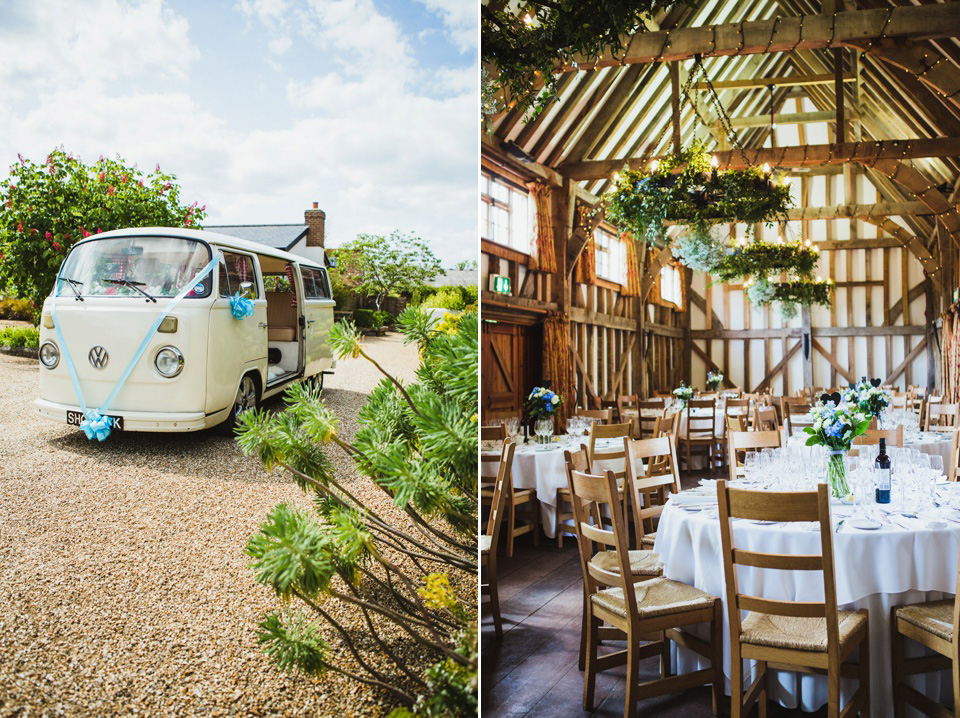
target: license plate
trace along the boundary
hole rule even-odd
[[[80,426],[81,422],[84,420],[84,416],[82,412],[68,410],[66,416],[68,425]],[[123,418],[119,416],[109,416],[105,417],[110,421],[111,430],[118,431],[124,431]]]

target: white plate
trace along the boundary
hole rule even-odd
[[[779,522],[765,520],[754,520],[750,522],[757,525],[771,525]]]
[[[705,509],[706,507],[701,505],[697,505],[689,505],[681,506],[682,509],[688,512],[694,513],[695,512],[699,512]]]
[[[855,528],[866,530],[875,530],[881,528],[881,523],[873,520],[862,518],[854,519],[849,521],[849,525]]]

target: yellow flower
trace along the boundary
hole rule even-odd
[[[442,573],[430,573],[425,580],[425,586],[417,591],[428,608],[438,610],[446,608],[452,610],[457,604],[455,596],[449,582],[448,574]]]

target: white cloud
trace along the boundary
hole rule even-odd
[[[0,8],[0,83],[15,101],[0,104],[0,169],[10,164],[19,152],[38,161],[60,143],[88,161],[116,153],[150,171],[156,162],[179,177],[185,201],[198,200],[208,206],[207,224],[297,222],[313,200],[327,211],[330,244],[341,244],[361,232],[412,231],[429,240],[447,263],[476,257],[477,100],[476,68],[424,67],[418,64],[398,23],[379,12],[370,0],[333,0],[293,6],[279,0],[243,0],[238,7],[251,22],[244,42],[259,42],[268,63],[289,49],[288,43],[315,42],[321,74],[286,80],[288,108],[252,129],[180,78],[194,76],[202,61],[203,38],[191,37],[189,21],[155,0],[128,7],[115,0],[49,4],[22,1],[13,23]],[[97,43],[75,36],[78,27],[96,31]],[[44,48],[43,37],[57,39]],[[128,21],[138,30],[120,27]]]
[[[436,14],[442,19],[445,31],[453,43],[463,52],[477,49],[479,40],[479,10],[480,4],[474,0],[419,0],[423,5]]]

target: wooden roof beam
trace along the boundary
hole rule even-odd
[[[906,39],[921,40],[960,36],[960,15],[952,3],[939,4],[841,12],[834,15],[826,14],[774,18],[767,20],[642,33],[622,38],[626,51],[618,58],[608,48],[599,58],[582,55],[574,56],[570,63],[557,68],[561,73],[628,64],[690,59],[699,54],[704,57],[793,51],[799,49],[837,48],[847,45],[863,45],[882,36],[889,42]]]
[[[766,163],[772,166],[788,168],[815,165],[840,164],[848,162],[860,162],[870,167],[878,161],[953,156],[960,156],[960,137],[943,137],[928,139],[892,140],[769,148],[751,148],[739,150],[713,152],[721,169],[741,169]],[[556,170],[574,180],[593,180],[606,178],[626,166],[636,170],[646,166],[652,158],[623,158],[606,160],[574,162],[562,164]]]
[[[773,114],[773,120],[778,124],[807,124],[821,122],[834,122],[836,118],[836,113],[832,111],[823,111],[821,112],[779,113]],[[730,118],[731,127],[765,127],[771,124],[771,114],[767,113],[763,115]],[[857,113],[851,113],[851,119],[858,119]]]
[[[775,77],[764,77],[748,79],[712,82],[713,87],[717,90],[728,89],[751,89],[764,87],[772,85],[776,86],[795,87],[813,85],[820,85],[833,84],[835,79],[833,74],[804,75],[798,74]],[[709,86],[705,83],[697,83],[691,88],[698,91],[709,91]],[[853,74],[847,73],[844,77],[843,82],[853,82],[856,78]]]

